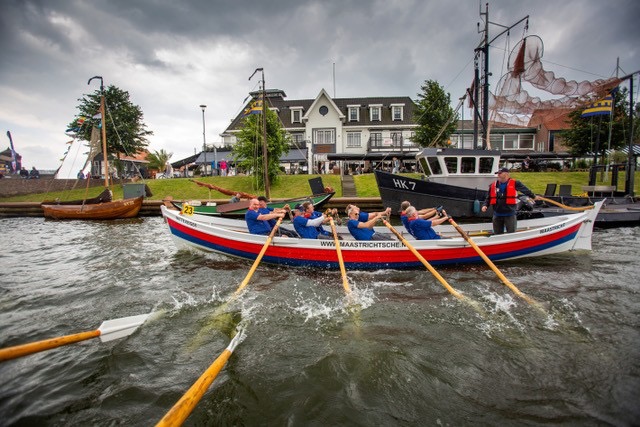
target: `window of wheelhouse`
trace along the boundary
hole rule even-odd
[[[461,173],[466,174],[471,174],[475,173],[476,165],[476,158],[474,157],[462,157],[461,160]]]
[[[438,175],[442,174],[442,170],[438,161],[437,157],[429,157],[425,158],[420,158],[419,161],[422,168],[426,176],[430,176],[431,174]]]
[[[457,173],[458,167],[458,158],[456,157],[444,157],[444,161],[446,169],[447,169],[448,173]]]
[[[479,173],[491,173],[493,170],[494,161],[494,157],[481,157],[479,160]]]

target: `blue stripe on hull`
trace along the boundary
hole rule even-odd
[[[198,238],[190,234],[178,230],[170,225],[170,230],[172,234],[181,239],[196,245],[207,248],[209,250],[242,258],[249,260],[255,260],[257,255],[253,253],[242,251],[219,245]],[[266,255],[262,258],[266,263],[289,266],[331,269],[339,269],[339,262],[320,261],[278,257]],[[496,261],[539,252],[557,246],[574,239],[579,230],[565,236],[544,244],[524,249],[488,256],[492,261]],[[423,266],[421,262],[417,260],[414,262],[399,262],[395,263],[373,262],[345,262],[345,267],[352,269],[383,269],[387,268],[400,269],[414,269]],[[451,265],[456,264],[479,263],[485,262],[480,256],[473,256],[473,257],[428,261],[432,265]]]

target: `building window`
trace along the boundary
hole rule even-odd
[[[293,144],[297,146],[304,141],[304,133],[292,133],[294,134],[290,134],[290,139],[292,143]]]
[[[393,119],[393,121],[402,121],[404,117],[404,105],[393,105],[392,103],[391,108],[391,116]]]
[[[501,150],[533,150],[534,146],[535,138],[533,134],[500,134],[498,135],[491,135],[491,147],[495,149]]]
[[[303,121],[301,120],[302,114],[302,109],[300,108],[292,108],[291,111],[291,123],[300,123]]]
[[[534,135],[528,134],[530,135],[520,135],[519,140],[519,149],[529,149],[533,150],[534,148]]]
[[[347,147],[361,147],[361,133],[359,132],[347,132]]]
[[[373,106],[374,105],[370,106],[370,121],[381,121],[381,106],[377,105]]]
[[[349,121],[351,122],[355,122],[359,121],[359,107],[361,106],[352,105],[348,107],[348,113]]]
[[[393,142],[393,146],[396,147],[398,147],[402,145],[402,132],[391,132],[391,134],[390,135]]]
[[[380,147],[383,145],[382,140],[382,133],[376,132],[370,134],[370,142],[371,147]]]
[[[322,145],[331,144],[335,144],[335,129],[318,129],[313,133],[315,133],[314,144]]]

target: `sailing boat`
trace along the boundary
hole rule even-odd
[[[103,81],[102,77],[96,76],[89,79],[88,84],[94,79],[100,79],[100,96],[101,134],[104,169],[105,189],[99,196],[94,198],[61,202],[62,201],[46,201],[41,204],[46,218],[59,219],[87,219],[98,220],[128,218],[137,217],[142,205],[143,196],[113,201],[112,198],[112,193],[109,187],[109,171],[107,155],[105,111],[105,101]]]

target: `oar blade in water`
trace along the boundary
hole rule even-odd
[[[98,329],[101,333],[100,338],[102,342],[106,342],[128,336],[134,332],[138,327],[144,323],[151,313],[133,316],[104,321]]]

